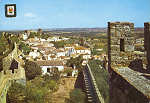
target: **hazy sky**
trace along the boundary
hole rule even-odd
[[[127,21],[135,23],[136,28],[137,27],[142,27],[144,26],[144,22],[146,22],[150,21],[150,0],[0,0],[0,30],[7,30],[22,29],[51,28],[66,28],[81,27],[79,28],[86,27],[107,27],[107,22],[110,21]],[[13,4],[14,2],[17,6],[17,17],[15,18],[6,18],[4,12],[5,14],[4,8],[5,4]]]

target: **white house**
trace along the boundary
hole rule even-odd
[[[84,66],[89,62],[86,60],[84,60],[82,63],[83,67]]]
[[[68,76],[77,77],[78,71],[78,69],[75,69],[71,67],[65,67],[64,70],[63,76]],[[65,71],[66,71],[66,72],[65,73]],[[70,72],[67,72],[68,71]]]
[[[38,47],[34,46],[31,46],[31,49],[36,50],[38,50]]]
[[[64,38],[66,37],[62,38],[62,40],[69,40],[71,38]]]
[[[67,44],[64,46],[65,52],[66,50],[66,55],[69,56],[73,55],[71,54],[76,54],[76,52],[74,48],[76,46],[73,44]]]
[[[42,47],[53,47],[55,45],[52,43],[46,42],[42,42],[40,43],[44,46]]]
[[[40,41],[43,42],[48,41],[45,39],[40,38]]]
[[[141,39],[136,39],[135,43],[136,41],[136,44],[143,44],[144,43],[144,39],[143,39],[139,38]]]
[[[34,37],[35,42],[36,41],[37,41],[41,40],[37,37]]]
[[[76,53],[81,54],[91,54],[91,50],[89,48],[81,47],[83,46],[79,46],[75,47],[75,49]]]
[[[74,48],[69,48],[67,49],[66,50],[66,54],[67,56],[71,56],[72,54],[76,54],[76,52]]]
[[[43,73],[43,75],[47,73],[47,74],[51,74],[54,70],[55,69],[56,69],[57,67],[58,71],[63,71],[64,69],[64,65],[62,61],[52,61],[48,60],[46,61],[38,61],[36,62],[41,68],[43,72],[42,75]]]
[[[59,41],[59,37],[57,36],[49,38],[48,37],[47,41],[56,41],[54,42]]]
[[[23,40],[27,40],[28,38],[28,36],[26,32],[24,35],[23,33]]]
[[[34,46],[37,46],[42,44],[38,41],[32,41],[34,42],[30,42],[29,45],[32,46],[30,45]]]
[[[29,56],[33,58],[34,59],[39,56],[40,56],[40,53],[36,51],[38,50],[33,50],[35,51],[29,53]]]
[[[53,51],[57,48],[53,47],[49,47],[37,46],[39,48],[37,49],[41,51],[40,52],[44,54],[49,51]]]
[[[77,77],[78,71],[78,69],[73,69],[72,74],[73,77]]]
[[[91,59],[91,55],[89,54],[84,54],[83,57],[83,59]]]
[[[58,49],[56,51],[56,56],[58,57],[67,55],[66,54],[66,52],[62,50]]]

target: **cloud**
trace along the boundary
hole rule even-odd
[[[35,18],[37,16],[35,14],[28,12],[30,13],[25,13],[24,16],[27,17],[31,18]]]

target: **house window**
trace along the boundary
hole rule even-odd
[[[50,73],[50,68],[47,68],[47,72]]]
[[[125,51],[124,43],[124,39],[120,39],[120,51],[124,51],[123,52]]]

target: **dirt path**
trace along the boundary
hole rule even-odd
[[[69,94],[72,89],[74,89],[74,85],[76,80],[76,78],[62,78],[61,81],[61,85],[60,83],[58,91],[53,94],[52,97],[52,103],[65,103],[65,98],[69,98]]]

